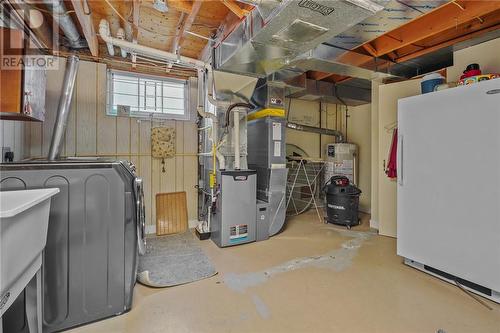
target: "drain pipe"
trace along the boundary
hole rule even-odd
[[[123,40],[125,40],[125,31],[124,29],[120,27],[117,32],[117,38]],[[128,52],[123,48],[121,48],[121,54],[122,58],[127,58]],[[112,45],[111,47],[113,47]]]
[[[99,25],[99,33],[104,42],[120,48],[125,49],[130,53],[136,53],[145,56],[169,62],[177,63],[200,69],[211,69],[210,65],[200,60],[178,55],[173,53],[156,49],[117,38],[111,36],[108,20],[102,19]]]
[[[212,153],[214,157],[214,165],[216,159],[219,164],[219,169],[224,170],[225,168],[225,158],[223,154],[218,151],[218,119],[216,115],[205,111],[205,95],[209,103],[216,106],[220,106],[220,103],[213,96],[213,76],[210,70],[207,74],[205,69],[198,69],[198,102],[197,111],[200,116],[204,118],[208,118],[212,120],[212,131],[211,135],[212,139]],[[209,91],[206,95],[205,90]]]
[[[240,170],[240,126],[239,121],[240,117],[239,115],[239,111],[235,110],[234,109],[233,114],[234,118],[233,123],[234,124],[233,129],[234,154],[235,155],[234,166],[235,170]]]
[[[44,4],[53,11],[53,18],[57,23],[63,32],[68,41],[70,48],[79,48],[86,47],[82,41],[79,33],[74,23],[65,6],[64,1],[60,0],[43,0]]]
[[[287,122],[287,127],[296,130],[300,131],[316,133],[326,135],[332,136],[336,137],[338,143],[340,143],[344,142],[344,135],[339,131],[330,129],[326,129],[317,127],[310,126],[298,124],[297,123]]]
[[[54,126],[48,158],[49,162],[58,159],[60,155],[60,151],[62,144],[70,111],[72,99],[79,63],[79,58],[73,54],[72,56],[68,57],[66,67],[63,83],[63,90],[59,102],[56,121]]]

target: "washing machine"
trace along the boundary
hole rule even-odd
[[[36,160],[18,163],[0,164],[0,191],[55,187],[61,190],[52,200],[49,221],[47,243],[43,259],[43,332],[53,332],[67,329],[121,314],[131,309],[139,255],[145,249],[144,234],[144,205],[142,181],[135,173],[135,166],[125,161],[93,160],[69,160],[47,161]],[[15,333],[26,331],[23,293],[15,303],[3,317],[3,332]]]

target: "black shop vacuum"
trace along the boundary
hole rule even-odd
[[[343,225],[350,229],[351,227],[359,224],[360,222],[358,214],[359,204],[359,198],[362,191],[354,185],[351,185],[349,179],[344,176],[333,176],[324,186],[323,190],[326,194],[327,208],[327,216],[325,219],[327,223]]]

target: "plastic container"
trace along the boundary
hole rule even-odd
[[[429,93],[434,91],[436,86],[440,85],[444,83],[445,83],[445,78],[441,75],[438,73],[432,73],[427,75],[426,75],[422,78],[421,85],[421,90],[422,94]]]
[[[458,85],[467,85],[472,84],[483,81],[488,80],[495,79],[500,77],[500,74],[483,74],[481,75],[473,76],[462,79],[458,82]]]
[[[362,191],[355,186],[350,185],[348,177],[343,176],[333,176],[325,186],[324,191],[326,193],[327,207],[327,213],[326,222],[335,224],[344,225],[349,228],[352,226],[359,224],[359,218],[358,214],[359,206],[359,198]]]
[[[459,78],[462,80],[469,77],[481,75],[482,74],[479,64],[475,63],[471,64],[469,64],[464,71],[462,76]]]

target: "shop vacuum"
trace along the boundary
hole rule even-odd
[[[325,218],[326,222],[345,226],[350,229],[351,227],[359,224],[358,210],[359,206],[359,197],[362,191],[355,186],[350,184],[350,182],[348,178],[344,176],[333,176],[325,185],[323,190],[326,194],[327,208],[327,217]]]

